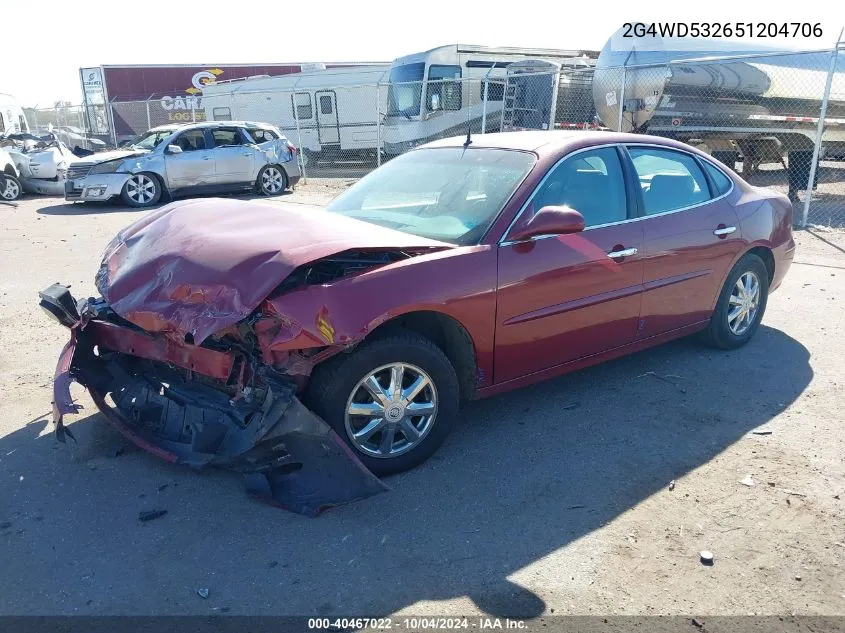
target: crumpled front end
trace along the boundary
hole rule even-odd
[[[326,508],[368,497],[389,489],[363,466],[335,432],[296,398],[296,387],[289,377],[254,358],[244,349],[183,344],[162,336],[151,335],[117,316],[103,301],[88,300],[77,303],[64,286],[56,284],[41,293],[41,306],[71,330],[71,339],[60,355],[54,379],[54,418],[58,440],[73,435],[63,424],[63,416],[79,411],[70,394],[70,383],[75,380],[86,387],[98,408],[117,430],[139,447],[167,461],[197,467],[216,466],[244,474],[249,494],[298,513],[314,516]]]

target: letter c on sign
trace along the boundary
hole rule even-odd
[[[200,71],[195,74],[192,78],[192,86],[198,90],[202,91],[205,85],[215,80],[215,75],[208,71]]]
[[[168,111],[173,109],[173,97],[165,96],[160,99],[161,106],[163,109]]]

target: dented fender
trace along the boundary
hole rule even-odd
[[[454,320],[471,334],[481,379],[478,386],[486,386],[492,376],[496,274],[496,255],[494,247],[481,245],[461,247],[423,254],[324,284],[305,286],[267,299],[260,304],[255,328],[265,361],[287,369],[292,354],[296,360],[298,350],[326,349],[319,361],[363,340],[375,329],[386,322],[411,313],[434,312]],[[454,257],[461,257],[462,266],[455,267]]]

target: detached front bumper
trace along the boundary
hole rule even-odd
[[[123,187],[131,174],[123,173],[108,173],[106,174],[90,174],[84,177],[65,181],[64,194],[66,200],[75,201],[106,201],[113,197],[120,195]]]
[[[86,387],[99,410],[119,432],[139,447],[167,461],[196,467],[215,466],[243,473],[249,494],[294,512],[314,516],[326,508],[365,498],[389,489],[364,467],[338,435],[295,397],[295,385],[283,375],[265,366],[256,366],[241,353],[178,344],[162,337],[153,337],[136,328],[103,319],[103,309],[86,302],[76,303],[66,288],[57,284],[40,293],[42,306],[71,330],[71,341],[62,349],[54,376],[53,399],[57,439],[73,435],[64,425],[64,415],[78,413],[79,406],[73,402],[69,387],[73,380]]]

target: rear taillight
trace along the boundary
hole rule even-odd
[[[297,149],[292,143],[288,142],[287,145],[287,146],[289,150],[292,154],[296,154],[298,150]]]

